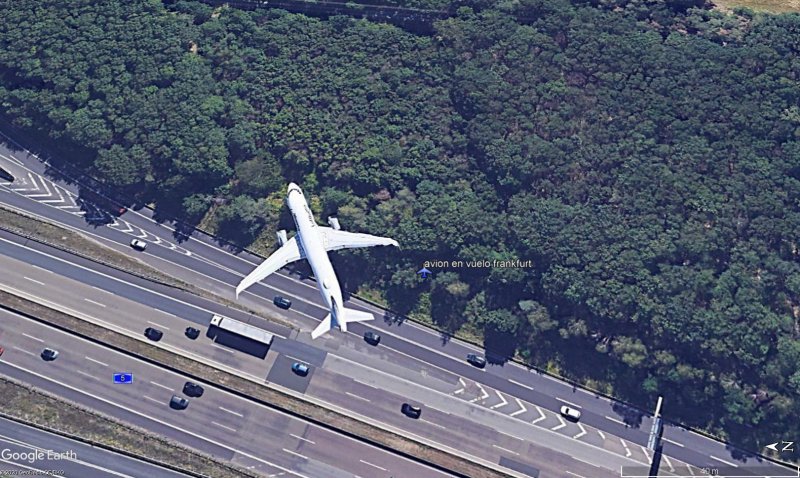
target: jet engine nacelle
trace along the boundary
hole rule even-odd
[[[332,228],[336,230],[340,230],[341,228],[337,218],[329,216],[328,219],[328,223]]]
[[[277,239],[279,244],[279,246],[283,246],[288,240],[287,235],[287,231],[285,230],[280,230],[276,232]]]

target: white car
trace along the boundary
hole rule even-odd
[[[130,246],[135,249],[140,251],[144,251],[146,249],[147,243],[138,239],[132,239],[130,243]]]
[[[559,409],[561,414],[568,418],[576,421],[580,419],[581,415],[580,411],[567,406],[563,406]]]

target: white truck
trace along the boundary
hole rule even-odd
[[[214,315],[211,320],[210,325],[218,327],[223,330],[233,333],[270,346],[275,336],[262,329],[234,319],[218,315]]]

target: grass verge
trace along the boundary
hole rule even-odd
[[[757,11],[773,13],[781,13],[800,12],[800,0],[713,0],[713,3],[718,7],[724,10],[732,10],[738,7],[745,7]]]
[[[16,312],[126,353],[168,369],[213,383],[241,396],[250,398],[272,407],[310,421],[320,426],[340,432],[382,448],[398,452],[408,457],[472,478],[511,478],[508,475],[392,432],[378,428],[371,424],[341,413],[325,408],[275,389],[254,382],[102,327],[6,292],[0,290],[0,303]]]
[[[145,430],[134,427],[112,418],[44,392],[12,379],[0,376],[0,416],[77,440],[98,447],[107,449],[192,475],[226,478],[258,477],[258,476],[230,465],[219,462],[210,457],[155,435]]]

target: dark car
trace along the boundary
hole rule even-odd
[[[373,345],[378,345],[381,339],[380,335],[371,331],[367,331],[364,335],[364,340],[370,344]]]
[[[173,395],[170,401],[170,407],[174,409],[181,410],[188,408],[189,401],[188,399],[175,395]]]
[[[149,339],[153,341],[159,341],[163,336],[163,332],[157,329],[151,327],[147,327],[145,331],[144,335]]]
[[[3,181],[13,182],[15,179],[13,175],[12,175],[4,169],[0,167],[0,179],[5,180]]]
[[[273,303],[277,306],[284,309],[288,309],[291,307],[292,303],[290,300],[285,298],[281,296],[275,296],[273,300]]]
[[[196,383],[190,382],[186,382],[183,388],[183,392],[187,395],[191,397],[201,397],[204,392],[204,388]]]
[[[403,414],[411,418],[418,419],[421,414],[421,407],[412,405],[408,403],[403,403],[401,410]]]
[[[467,355],[467,361],[471,364],[476,367],[481,368],[485,367],[486,363],[486,359],[483,356],[471,353]]]
[[[187,327],[185,330],[185,336],[193,340],[194,340],[198,338],[201,332],[197,329],[192,327]]]
[[[54,360],[59,356],[59,352],[55,350],[48,348],[46,348],[42,351],[41,356],[45,361],[50,361]]]
[[[305,364],[300,362],[295,362],[292,366],[292,370],[297,374],[303,376],[307,375],[309,371],[309,367]]]

